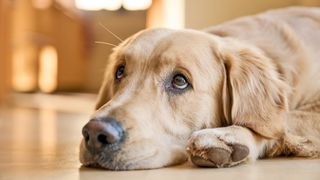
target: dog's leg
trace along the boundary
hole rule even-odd
[[[289,114],[287,123],[288,131],[293,133],[294,134],[312,139],[314,139],[315,143],[320,147],[320,99],[314,102],[301,106],[294,111],[291,111]]]
[[[191,160],[195,165],[207,167],[228,167],[236,165],[246,161],[251,161],[257,159],[264,150],[265,147],[269,140],[266,139],[254,133],[250,130],[244,127],[236,126],[231,126],[219,128],[205,129],[194,132],[191,136],[189,140],[187,149]]]
[[[189,140],[187,149],[191,160],[195,165],[209,167],[228,167],[236,165],[246,161],[253,161],[260,157],[273,157],[281,155],[285,155],[305,157],[320,157],[320,113],[301,111],[293,111],[288,113],[287,126],[286,134],[282,138],[277,140],[267,139],[259,135],[244,127],[236,126],[235,125],[226,127],[219,128],[205,129],[194,132],[191,136]]]
[[[274,144],[273,148],[270,148],[266,154],[266,156],[276,156],[280,154],[291,155],[305,157],[320,157],[320,99],[315,99],[313,102],[305,104],[288,113],[286,124],[286,128],[287,133],[282,142],[278,142]]]
[[[306,106],[310,108],[305,109],[301,109],[289,112],[288,117],[286,124],[287,131],[286,135],[282,141],[283,142],[276,142],[276,144],[266,152],[266,156],[276,156],[280,154],[289,155],[299,156],[304,157],[320,157],[320,102],[318,102],[318,107],[312,106]],[[276,148],[280,146],[282,148]],[[314,111],[317,109],[319,111]],[[275,149],[275,151],[272,150]]]

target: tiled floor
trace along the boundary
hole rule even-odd
[[[128,171],[116,172],[82,167],[78,160],[78,148],[81,137],[81,128],[86,122],[90,114],[90,110],[78,111],[65,111],[58,110],[52,106],[48,106],[40,108],[30,107],[20,107],[16,106],[12,108],[0,108],[0,179],[105,179],[128,179],[132,180],[139,179],[157,179],[161,180],[186,179],[198,180],[203,179],[244,179],[261,180],[266,179],[270,180],[277,179],[302,179],[308,180],[312,179],[316,180],[320,180],[320,160],[286,159],[260,160],[253,164],[247,164],[232,168],[222,169],[212,169],[196,168],[190,164],[186,164],[174,167],[154,170],[140,171]]]

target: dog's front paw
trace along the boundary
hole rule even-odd
[[[249,155],[249,147],[245,145],[239,141],[236,133],[232,130],[228,132],[228,129],[224,131],[225,128],[220,128],[218,129],[206,129],[194,132],[190,138],[188,144],[187,150],[190,156],[191,161],[197,166],[206,167],[230,167],[238,164],[247,160]]]

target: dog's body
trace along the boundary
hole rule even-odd
[[[287,8],[240,19],[207,29],[203,32],[188,30],[179,31],[164,29],[147,30],[134,35],[116,48],[110,59],[106,72],[106,78],[101,89],[96,112],[83,131],[85,140],[81,144],[80,160],[85,165],[99,166],[111,169],[139,169],[156,168],[184,162],[188,153],[193,163],[200,166],[221,167],[229,167],[248,160],[281,155],[291,155],[307,157],[319,157],[320,143],[320,8]]]

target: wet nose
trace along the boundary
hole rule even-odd
[[[120,123],[116,120],[112,118],[104,118],[100,119],[93,119],[91,120],[83,127],[82,132],[86,147],[91,151],[95,152],[100,151],[104,149],[109,145],[119,144],[123,138],[124,132],[122,127]]]

